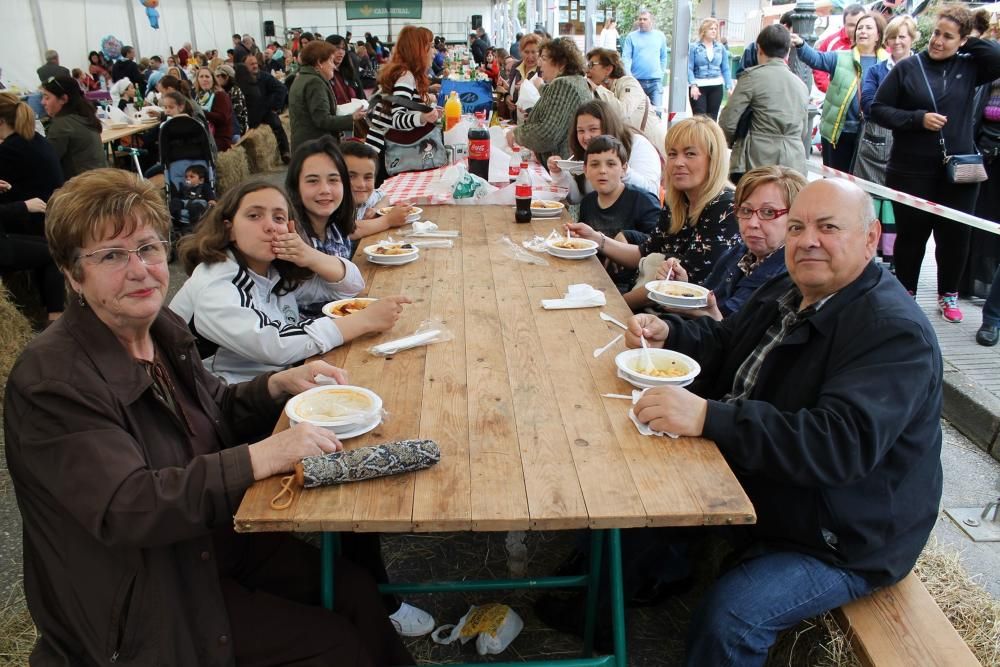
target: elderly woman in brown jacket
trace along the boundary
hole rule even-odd
[[[48,203],[47,232],[53,257],[76,296],[64,316],[30,344],[11,372],[4,409],[6,457],[23,519],[26,602],[40,634],[31,659],[33,665],[127,664],[142,665],[327,664],[374,665],[414,664],[390,623],[372,582],[348,562],[338,564],[334,612],[319,607],[319,555],[315,549],[284,535],[235,535],[232,518],[244,492],[256,480],[290,470],[297,459],[341,448],[333,434],[303,425],[247,445],[273,425],[285,398],[310,387],[318,372],[343,379],[344,372],[321,361],[228,386],[204,370],[189,330],[162,305],[168,287],[169,215],[157,190],[128,172],[103,168],[71,179]]]

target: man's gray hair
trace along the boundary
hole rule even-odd
[[[869,193],[862,191],[863,199],[861,207],[861,222],[864,232],[868,232],[872,224],[876,219],[876,217],[873,199]]]
[[[638,11],[638,12],[636,16],[649,15],[651,19],[653,18],[653,14],[651,10],[647,8],[643,8]]]
[[[59,56],[58,52],[56,50],[50,49],[45,51],[45,58],[46,62],[54,62],[58,60]]]

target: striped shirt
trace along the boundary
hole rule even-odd
[[[384,135],[389,129],[402,130],[413,130],[423,126],[422,113],[404,108],[400,106],[394,106],[386,112],[384,105],[379,104],[375,109],[370,118],[370,126],[366,142],[381,152],[384,147]],[[405,72],[395,83],[391,94],[397,97],[420,101],[420,97],[417,92],[415,78],[411,72]]]

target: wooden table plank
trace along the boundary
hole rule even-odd
[[[513,399],[513,406],[532,529],[560,529],[588,527],[589,519],[556,397],[557,387],[553,386],[550,362],[543,352],[536,323],[536,311],[540,309],[530,298],[526,285],[539,280],[540,267],[516,261],[505,256],[495,240],[489,244],[494,284],[506,286],[497,296],[501,335]],[[497,239],[507,231],[509,221],[494,217],[486,222],[487,239]],[[571,338],[564,341],[567,354],[580,350]]]
[[[440,531],[471,530],[472,521],[470,471],[468,391],[465,355],[455,351],[465,349],[464,293],[455,283],[453,276],[462,275],[462,238],[457,238],[454,249],[431,249],[421,252],[434,267],[434,275],[429,294],[430,314],[440,319],[455,338],[447,343],[427,347],[423,386],[424,407],[420,427],[420,437],[436,440],[441,452],[441,461],[415,477],[413,521],[415,531]],[[462,217],[458,207],[442,208],[436,212],[435,220],[441,229],[460,230]]]
[[[475,395],[470,394],[469,406],[472,524],[473,530],[523,530],[529,528],[529,513],[519,446],[516,435],[510,383],[503,345],[498,334],[501,330],[496,288],[490,266],[490,249],[485,222],[485,207],[463,207],[463,283],[465,310],[467,377],[468,386],[475,389]]]
[[[119,128],[110,128],[102,130],[101,135],[102,144],[107,144],[125,137],[140,133],[159,126],[160,120],[154,120]]]

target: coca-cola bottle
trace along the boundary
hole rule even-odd
[[[516,202],[515,223],[527,223],[531,221],[532,215],[531,209],[532,195],[532,185],[527,163],[522,157],[519,173],[515,185],[515,198]]]
[[[468,145],[469,149],[468,164],[468,169],[470,173],[480,177],[488,182],[489,174],[490,150],[490,137],[488,129],[480,122],[468,132]]]

